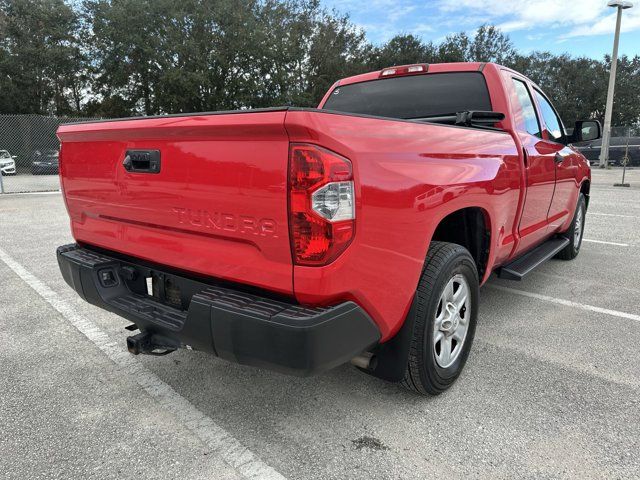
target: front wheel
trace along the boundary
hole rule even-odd
[[[473,341],[477,318],[479,294],[479,280],[476,265],[470,253],[460,245],[442,242],[431,242],[424,269],[416,293],[416,307],[408,363],[402,385],[417,393],[435,395],[441,393],[453,384],[464,367]]]

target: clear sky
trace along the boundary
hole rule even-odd
[[[612,48],[616,9],[606,6],[608,0],[380,0],[321,0],[323,5],[349,15],[352,21],[366,31],[367,39],[375,44],[383,43],[397,33],[411,33],[427,41],[440,41],[448,34],[463,31],[470,33],[484,23],[496,25],[509,35],[518,50],[525,53],[535,50],[541,50],[597,58],[611,52]],[[640,55],[640,0],[634,0],[634,7],[623,12],[620,54]]]

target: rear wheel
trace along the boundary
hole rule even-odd
[[[582,192],[579,196],[577,205],[573,220],[568,230],[562,236],[569,239],[569,244],[555,256],[557,258],[565,260],[570,260],[576,257],[579,253],[583,237],[586,214],[586,201]]]
[[[474,336],[478,311],[479,281],[475,263],[469,252],[460,245],[441,242],[431,242],[425,265],[416,293],[416,307],[408,363],[402,384],[407,388],[418,393],[436,395],[450,387],[458,377],[466,362]]]

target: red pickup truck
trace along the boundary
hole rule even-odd
[[[523,75],[495,64],[461,63],[394,67],[341,80],[330,88],[317,109],[284,107],[259,110],[172,115],[62,125],[59,129],[61,182],[76,244],[59,247],[57,255],[63,277],[84,299],[134,322],[127,343],[131,353],[164,354],[182,348],[206,351],[228,360],[300,375],[323,371],[350,361],[367,373],[402,384],[420,393],[438,394],[455,382],[469,354],[478,315],[479,287],[493,272],[516,281],[548,258],[573,259],[579,252],[590,190],[589,163],[570,144],[600,137],[600,125],[594,121],[579,121],[569,136],[546,94]]]

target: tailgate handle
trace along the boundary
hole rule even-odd
[[[129,172],[136,173],[149,173],[156,174],[160,172],[161,165],[160,150],[127,150],[125,156],[123,163],[123,167]]]

